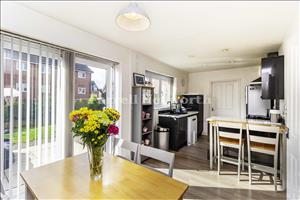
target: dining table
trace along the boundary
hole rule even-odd
[[[89,162],[87,152],[76,156],[69,157],[59,161],[36,168],[25,171],[20,174],[25,184],[25,198],[28,199],[182,199],[188,188],[188,185],[172,178],[161,173],[119,157],[106,153],[104,154],[102,175],[101,179],[96,181],[91,179],[89,173]]]

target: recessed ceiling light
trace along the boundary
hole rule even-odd
[[[119,26],[123,29],[127,31],[143,31],[147,29],[150,25],[150,20],[146,12],[141,9],[136,2],[130,2],[128,6],[122,9],[118,14],[116,18],[116,21]]]
[[[223,49],[222,48],[222,52],[226,53],[227,52],[230,50],[227,48]]]

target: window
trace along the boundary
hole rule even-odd
[[[168,105],[168,101],[170,101],[172,100],[173,92],[173,86],[174,78],[167,76],[151,72],[147,71],[146,72],[146,76],[152,84],[154,88],[154,100],[156,107],[164,107]]]
[[[84,94],[82,95],[86,94],[86,88],[82,87],[78,87],[78,94]]]
[[[86,79],[86,72],[84,71],[78,71],[78,78],[85,79]]]
[[[27,92],[27,84],[26,83],[22,83],[21,88],[22,86],[22,92]],[[16,83],[16,90],[19,90],[19,83]]]
[[[22,61],[21,64],[21,69],[22,71],[26,71],[27,69],[27,62],[26,61]],[[17,64],[16,69],[19,70],[19,65],[18,66]]]
[[[21,62],[21,69],[22,71],[26,71],[27,69],[27,63],[25,62]]]

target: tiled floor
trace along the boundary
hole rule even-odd
[[[222,174],[218,176],[216,169],[216,164],[214,170],[209,170],[209,162],[207,158],[208,150],[208,141],[206,136],[201,136],[199,142],[193,146],[181,148],[178,152],[175,152],[174,178],[183,182],[189,185],[189,188],[183,199],[262,199],[286,199],[286,192],[274,192],[274,189],[272,176],[258,172],[257,171],[253,177],[254,181],[252,185],[249,185],[247,171],[242,172],[241,181],[237,181],[236,166],[224,164],[222,168]],[[144,163],[150,166],[160,168],[165,168],[167,167],[163,164],[153,160],[148,160]],[[282,188],[279,185],[279,190]]]

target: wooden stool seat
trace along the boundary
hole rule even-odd
[[[274,177],[274,188],[276,192],[277,190],[277,180],[278,164],[277,166],[278,158],[279,154],[278,153],[279,137],[280,129],[279,127],[269,126],[261,126],[253,124],[248,124],[247,127],[247,132],[248,154],[248,162],[249,180],[250,186],[252,183],[252,168],[265,172],[273,173]],[[272,155],[274,160],[274,164],[272,167],[266,166],[260,165],[262,164],[253,163],[251,160],[251,154],[252,152],[256,152],[265,154],[270,155]],[[268,133],[267,137],[262,134],[258,135],[253,133],[258,133],[256,132],[264,133]]]
[[[251,142],[250,140],[250,147],[252,148],[264,150],[270,151],[274,151],[275,153],[275,145],[271,144],[260,143],[256,142]]]
[[[221,137],[220,135],[219,139],[221,143],[225,143],[230,144],[239,145],[239,139],[229,138],[225,137]],[[246,142],[245,141],[245,139],[242,139],[242,143]]]
[[[245,139],[242,138],[242,134],[243,124],[241,123],[217,122],[217,133],[218,161],[218,174],[220,175],[221,166],[221,162],[237,165],[238,179],[239,181],[240,179],[241,166],[243,171],[244,169],[244,153]],[[238,152],[237,159],[232,159],[225,156],[223,156],[223,150],[224,146],[226,148],[233,148],[237,150],[238,150]],[[231,131],[231,129],[233,129],[236,131]]]

